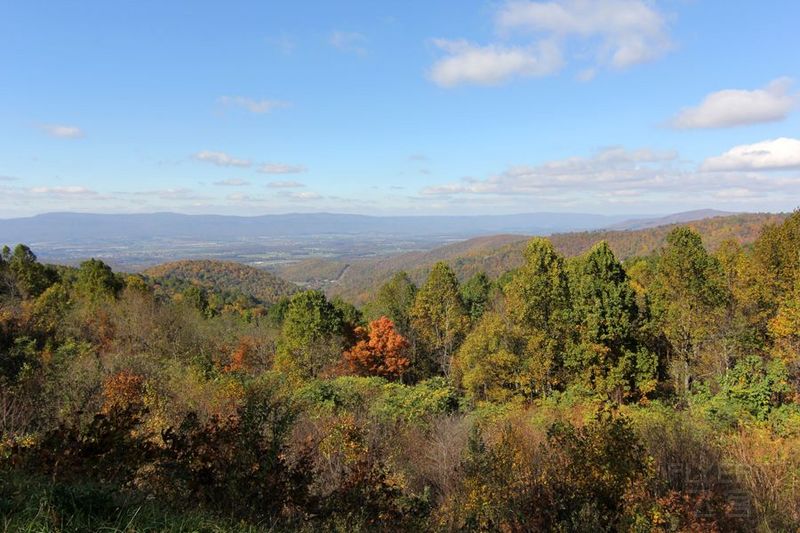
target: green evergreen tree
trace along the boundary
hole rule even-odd
[[[639,315],[636,294],[622,265],[616,258],[606,242],[600,242],[575,262],[571,285],[574,323],[579,335],[577,345],[573,347],[568,363],[586,385],[619,401],[633,392],[649,392],[655,385],[656,357],[638,345],[637,326]]]
[[[562,331],[567,324],[570,304],[568,278],[563,258],[557,254],[549,240],[541,238],[534,238],[528,244],[524,252],[525,263],[516,273],[512,279],[505,287],[508,312],[519,324],[529,328],[554,334]]]

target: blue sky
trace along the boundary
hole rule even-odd
[[[232,214],[326,211],[377,214],[451,214],[571,211],[606,213],[664,213],[704,207],[732,210],[790,210],[800,205],[800,31],[800,3],[793,1],[618,0],[330,2],[184,2],[116,1],[47,2],[30,0],[5,3],[0,10],[0,218],[54,211],[227,213]]]

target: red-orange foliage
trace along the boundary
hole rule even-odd
[[[116,410],[123,410],[132,407],[141,406],[143,402],[144,384],[144,380],[142,376],[126,370],[123,370],[112,375],[104,380],[102,390],[103,401],[102,412],[107,414]]]
[[[239,340],[238,345],[231,354],[229,364],[224,366],[223,370],[226,372],[243,372],[248,370],[252,356],[256,349],[256,345],[254,340],[248,337],[244,337]]]
[[[406,357],[409,344],[407,340],[395,330],[394,323],[388,318],[383,316],[369,324],[368,331],[360,327],[356,329],[356,335],[359,340],[351,350],[345,352],[344,356],[353,371],[361,375],[369,375],[385,377],[391,379],[399,378],[406,370],[410,363],[409,359]]]

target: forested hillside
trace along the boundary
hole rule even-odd
[[[282,298],[290,295],[297,290],[297,286],[282,279],[269,272],[235,262],[204,260],[182,260],[163,264],[147,269],[143,273],[159,285],[171,290],[183,290],[190,286],[197,286],[211,291],[215,291],[229,297],[243,296],[264,304],[274,304]]]
[[[428,252],[414,252],[379,259],[352,262],[344,275],[335,283],[320,283],[318,278],[311,284],[332,294],[359,302],[365,302],[379,285],[389,279],[396,270],[405,270],[417,284],[422,281],[436,261],[444,260],[450,262],[459,280],[464,280],[479,272],[485,272],[495,277],[522,265],[526,238],[521,236],[501,235],[474,239],[438,248]],[[602,240],[606,241],[617,256],[623,260],[633,256],[650,254],[664,244],[667,235],[676,225],[672,224],[633,231],[597,231],[555,234],[549,237],[555,248],[569,258],[585,252],[595,243]],[[722,242],[731,239],[745,245],[752,243],[764,225],[782,221],[786,215],[776,214],[740,214],[727,216],[708,218],[692,222],[688,225],[696,229],[709,249],[716,250]],[[302,265],[290,266],[277,270],[280,274],[293,281],[306,281]],[[337,263],[337,270],[343,269],[342,263]],[[317,269],[321,266],[318,260]]]
[[[703,531],[797,531],[800,524],[800,211],[772,225],[766,217],[658,229],[646,235],[608,233],[590,244],[590,234],[505,244],[522,255],[512,270],[479,272],[461,282],[467,263],[437,261],[420,283],[398,270],[360,306],[315,290],[298,291],[257,312],[246,306],[212,306],[194,284],[171,292],[148,276],[116,274],[100,260],[88,260],[75,269],[42,264],[25,244],[3,249],[0,258],[0,521],[6,531]],[[206,274],[191,276],[211,292],[217,290]]]

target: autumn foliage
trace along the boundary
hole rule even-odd
[[[250,365],[250,360],[253,356],[253,354],[257,348],[255,340],[247,337],[245,337],[240,339],[235,349],[231,352],[229,364],[223,366],[223,370],[226,372],[243,372],[248,370]]]
[[[618,232],[576,257],[562,249],[566,236],[531,240],[523,253],[513,245],[479,264],[515,265],[506,272],[490,269],[463,282],[476,258],[437,263],[419,289],[415,272],[397,273],[362,309],[318,290],[298,290],[270,305],[264,297],[240,298],[252,271],[224,267],[203,278],[201,264],[184,264],[187,279],[121,276],[96,259],[75,267],[40,264],[28,247],[0,250],[0,511],[2,531],[443,531],[800,532],[800,248],[800,210],[752,241],[747,237],[718,247],[703,228],[723,222],[702,222],[691,228],[653,228],[648,239],[638,232]],[[604,233],[589,233],[572,243],[581,248]],[[619,249],[622,234],[637,246]],[[620,260],[641,248],[648,255]]]
[[[344,353],[344,357],[354,372],[360,375],[368,375],[385,377],[391,379],[397,379],[406,371],[410,362],[407,356],[409,345],[408,341],[395,330],[394,323],[388,318],[383,316],[369,324],[368,329],[357,328],[356,334],[359,339],[352,349]]]
[[[144,388],[144,380],[142,376],[129,371],[120,371],[110,376],[103,382],[102,391],[103,402],[102,413],[108,413],[118,410],[123,410],[141,405]]]

